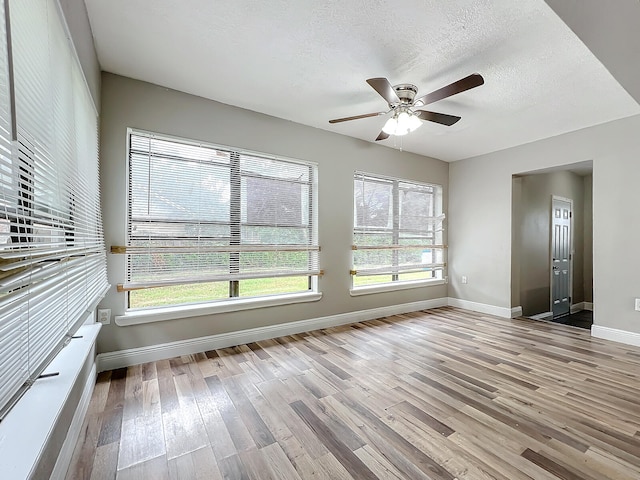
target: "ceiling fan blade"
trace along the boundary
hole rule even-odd
[[[374,140],[377,141],[384,140],[391,136],[383,131],[381,131],[377,138]]]
[[[452,125],[459,121],[461,117],[434,112],[428,111],[424,111],[420,110],[413,113],[422,120],[430,121],[448,126]]]
[[[375,112],[377,113],[372,113],[359,115],[355,116],[341,118],[329,120],[329,123],[333,124],[347,121],[365,118],[378,116],[383,115],[388,112]]]
[[[395,104],[400,103],[400,99],[390,83],[386,78],[382,77],[372,78],[365,80],[369,85],[386,100],[388,104]]]
[[[420,107],[457,94],[484,84],[484,79],[480,74],[474,73],[462,79],[452,83],[433,92],[417,99],[414,103],[414,107]]]

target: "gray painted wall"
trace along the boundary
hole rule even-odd
[[[591,174],[584,177],[584,240],[583,251],[584,257],[583,278],[584,284],[583,283],[584,301],[593,303],[593,212],[592,199],[593,177]]]
[[[585,281],[583,272],[587,262],[584,253],[584,240],[586,235],[591,236],[591,232],[585,230],[585,178],[569,171],[559,171],[551,173],[528,175],[514,178],[513,209],[513,229],[516,240],[512,243],[513,252],[512,257],[514,263],[519,264],[518,273],[518,287],[512,284],[512,289],[519,288],[519,296],[524,315],[533,315],[550,311],[550,223],[551,199],[553,195],[573,199],[572,243],[573,259],[572,304],[583,302]],[[516,191],[520,192],[517,199]]]
[[[84,0],[59,0],[64,15],[79,59],[96,108],[100,112],[100,91],[101,71],[94,46],[93,37]]]
[[[101,330],[98,343],[98,352],[108,352],[324,316],[447,296],[447,285],[434,286],[354,297],[349,295],[351,259],[353,200],[353,171],[359,170],[444,185],[444,199],[448,196],[448,163],[404,152],[249,111],[138,81],[106,73],[102,77],[101,168],[103,214],[107,247],[124,244],[126,209],[126,128],[131,127],[315,162],[319,165],[319,237],[321,248],[321,267],[326,272],[319,282],[323,298],[317,302],[259,309],[124,327],[111,324]],[[125,280],[125,256],[108,255],[109,282],[114,285]],[[114,316],[125,312],[125,294],[116,292],[114,287],[100,306],[111,309]]]
[[[520,294],[521,290],[521,260],[522,228],[516,228],[520,225],[523,213],[522,194],[522,177],[513,177],[512,186],[512,224],[514,227],[511,232],[511,243],[512,247],[511,254],[511,306],[522,306]]]
[[[640,313],[634,310],[634,297],[640,297],[640,283],[637,276],[640,266],[640,258],[637,247],[640,243],[640,226],[635,220],[640,199],[637,180],[640,176],[640,135],[640,116],[635,116],[486,155],[451,163],[449,183],[449,269],[450,283],[449,296],[471,301],[503,307],[511,307],[512,175],[589,160],[593,160],[593,240],[594,322],[598,325],[640,334]],[[467,275],[470,283],[463,285],[460,280],[461,275]]]
[[[614,2],[598,0],[544,0],[592,52],[636,101],[640,102],[640,83],[638,79],[640,74],[638,58],[640,58],[640,31],[638,27],[638,20],[640,16],[640,2],[636,0],[615,0]]]

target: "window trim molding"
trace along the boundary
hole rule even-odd
[[[435,278],[430,279],[411,281],[401,281],[381,283],[379,284],[356,287],[352,287],[349,292],[351,297],[388,292],[391,292],[399,290],[411,289],[434,286],[443,285],[447,283],[444,278]]]

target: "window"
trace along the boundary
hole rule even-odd
[[[127,254],[127,280],[118,289],[128,292],[129,309],[214,301],[232,298],[285,294],[315,290],[315,276],[319,275],[319,248],[317,244],[316,193],[317,170],[314,164],[274,157],[135,131],[129,132],[129,185],[126,247],[119,250]]]
[[[444,216],[442,212],[442,186],[428,184],[358,172],[354,173],[354,232],[352,282],[354,289],[371,285],[421,281],[443,278],[444,261],[442,240]]]
[[[106,262],[99,198],[97,116],[78,61],[68,38],[58,3],[54,0],[8,1],[10,16],[7,24],[4,9],[6,2],[0,3],[0,417],[14,404],[65,344],[105,294],[107,289]],[[8,23],[11,27],[10,42],[5,27]]]

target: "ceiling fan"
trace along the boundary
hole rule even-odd
[[[391,135],[404,135],[416,129],[422,124],[421,120],[429,121],[448,126],[455,124],[461,117],[424,110],[427,105],[484,84],[484,79],[480,74],[475,73],[419,98],[415,99],[418,89],[414,84],[400,84],[393,86],[385,77],[371,78],[365,81],[387,101],[389,107],[387,111],[359,115],[329,120],[330,124],[383,115],[393,111],[393,116],[386,122],[376,141],[384,140]]]

